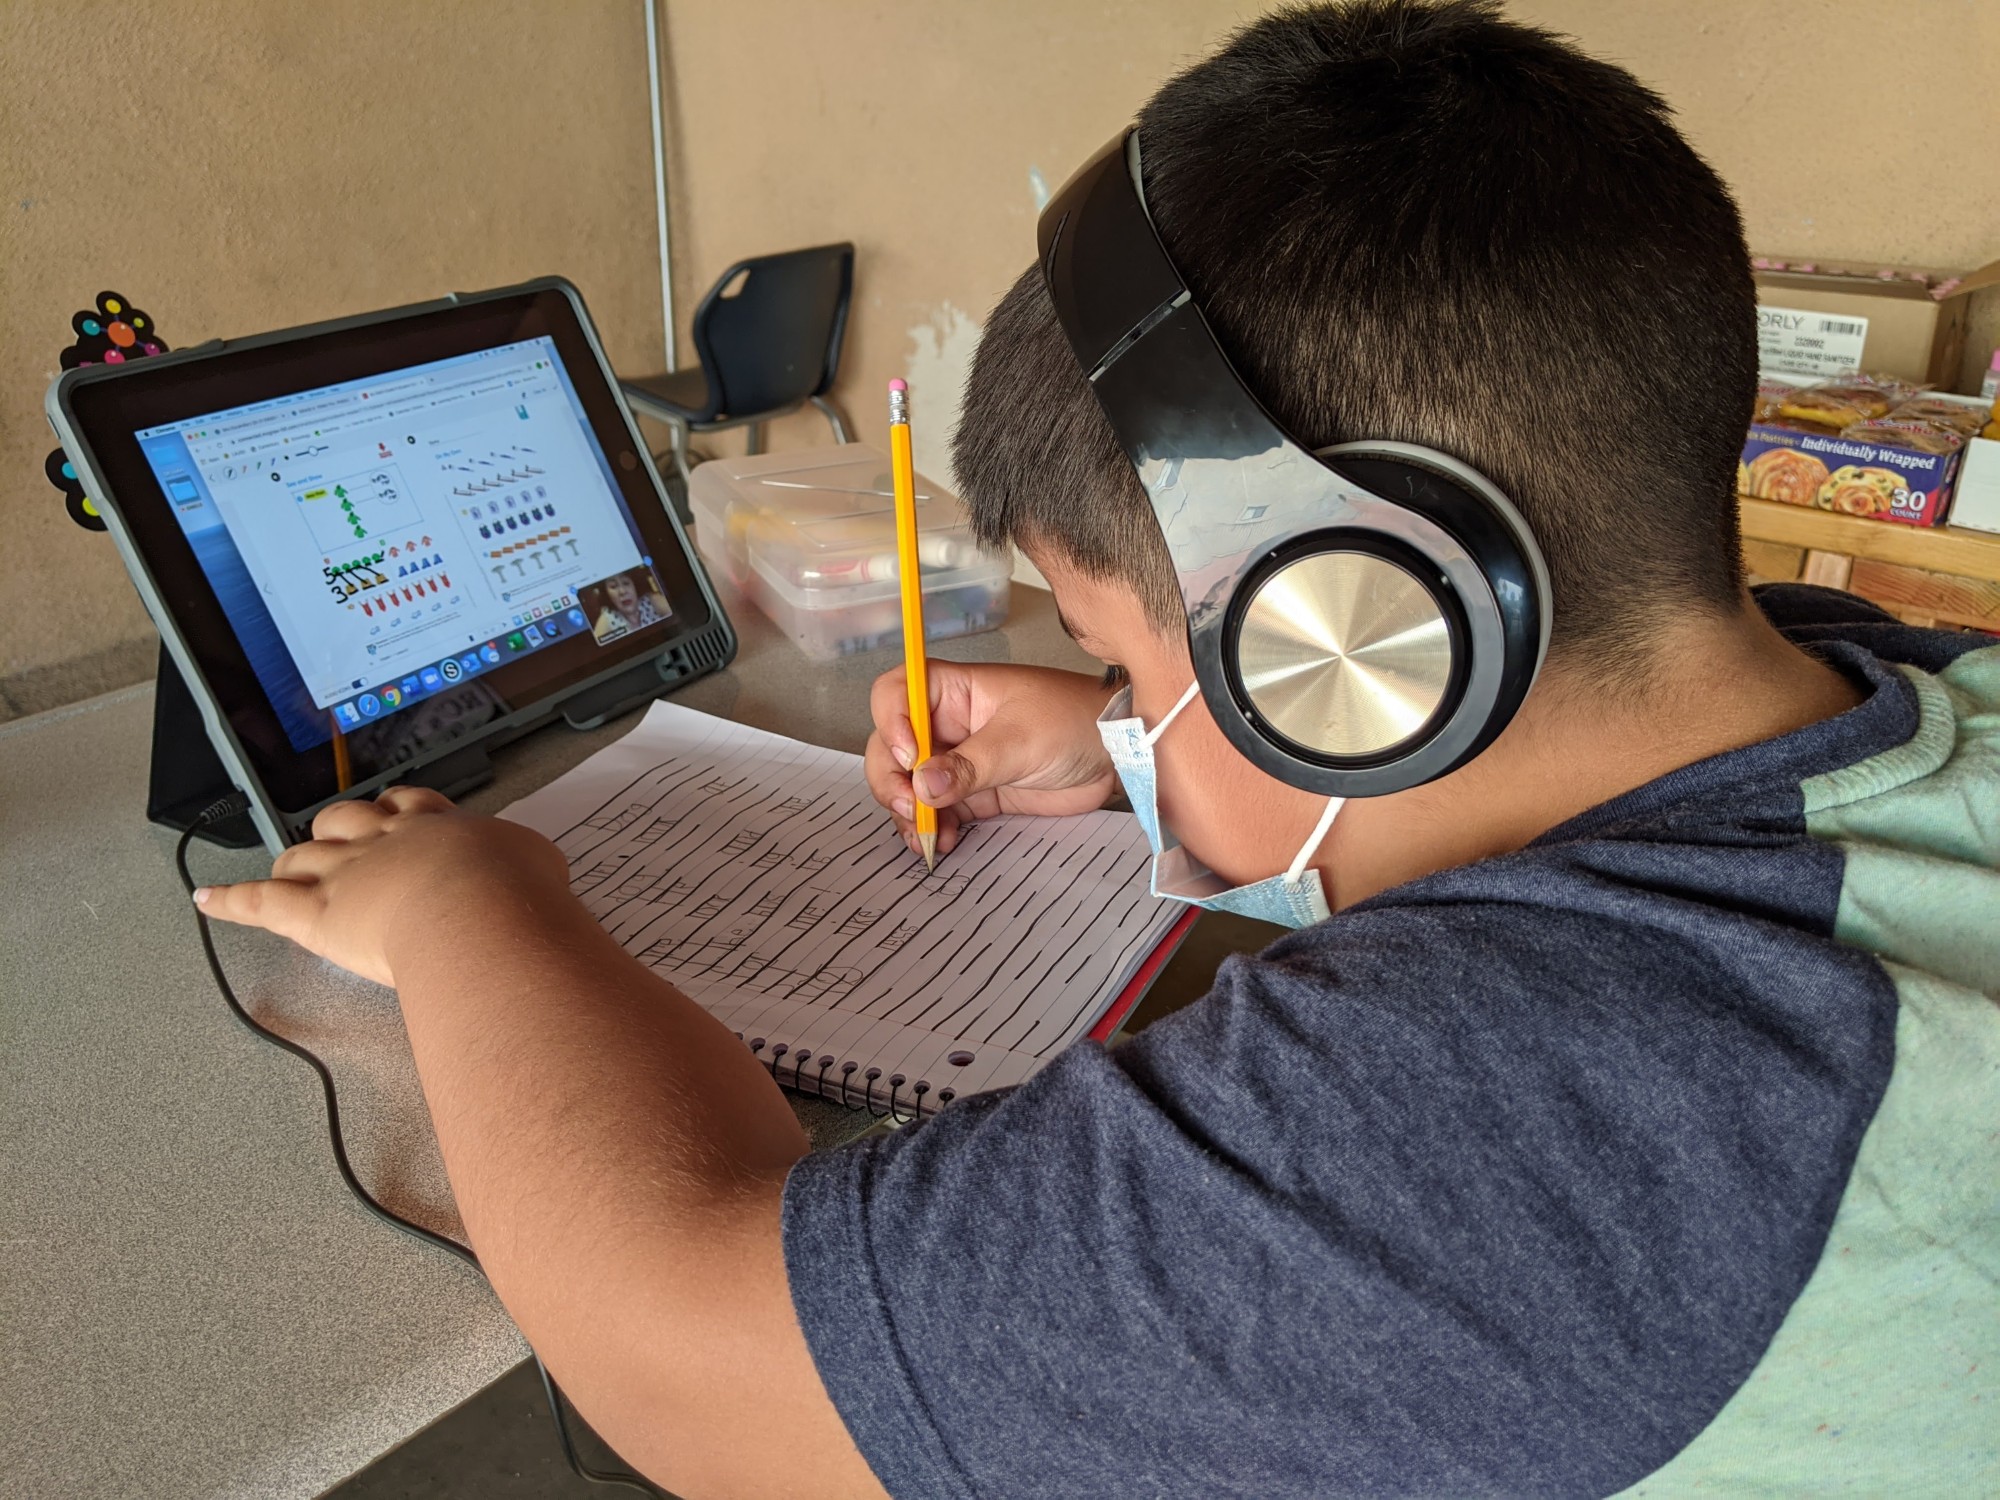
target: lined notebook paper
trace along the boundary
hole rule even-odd
[[[653,704],[638,729],[504,814],[551,837],[570,861],[572,889],[624,947],[735,1030],[785,1086],[879,1113],[927,1114],[957,1095],[1019,1083],[1090,1029],[1167,937],[1182,909],[1149,895],[1147,842],[1131,814],[1102,812],[1071,818],[1002,817],[973,825],[930,875],[865,789],[860,757],[811,746],[664,702]]]

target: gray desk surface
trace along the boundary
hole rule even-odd
[[[526,1348],[483,1282],[465,1266],[370,1219],[342,1188],[329,1157],[318,1084],[307,1068],[242,1032],[214,993],[171,861],[173,837],[143,819],[152,689],[141,686],[0,728],[0,1343],[0,1492],[21,1497],[315,1496],[514,1367]],[[361,1177],[390,1207],[449,1233],[458,1229],[393,996],[256,933],[223,933],[224,966],[252,1013],[319,1052],[336,1074],[351,1156]],[[746,602],[724,596],[744,643],[733,669],[685,688],[674,701],[835,748],[858,751],[867,735],[866,686],[894,654],[810,663]],[[633,715],[589,734],[547,729],[498,753],[498,780],[467,803],[491,812],[555,777],[634,725]],[[1006,630],[943,644],[947,657],[1092,667],[1061,632],[1047,594],[1018,587]],[[1155,1015],[1203,992],[1221,952],[1258,941],[1258,928],[1207,917],[1141,1009]],[[265,856],[196,847],[197,877],[220,882],[263,874]],[[850,1113],[801,1099],[800,1114],[822,1144],[853,1132]]]

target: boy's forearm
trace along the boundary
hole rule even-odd
[[[681,1423],[728,1428],[738,1414],[729,1408],[759,1388],[753,1371],[732,1372],[730,1349],[760,1346],[755,1320],[790,1317],[776,1226],[783,1179],[808,1142],[777,1087],[728,1029],[628,956],[578,903],[550,898],[533,910],[524,896],[512,911],[482,911],[482,939],[470,947],[443,937],[465,929],[467,908],[451,900],[408,913],[392,957],[409,1033],[459,1210],[498,1294],[583,1410],[643,1465],[646,1433],[681,1463],[691,1440]],[[700,1373],[704,1391],[679,1388],[673,1372]]]
[[[791,1305],[780,1226],[784,1177],[808,1145],[776,1085],[728,1030],[625,953],[570,893],[566,860],[548,840],[514,823],[463,814],[433,791],[394,787],[372,802],[338,802],[315,818],[313,840],[284,851],[267,880],[196,891],[209,917],[275,931],[356,972],[396,986],[449,1176],[473,1246],[504,1303],[588,1419],[631,1462],[677,1491],[716,1497],[776,1494],[795,1482],[791,1447],[767,1441],[779,1429],[819,1455],[815,1472],[826,1495],[882,1495],[824,1388]]]

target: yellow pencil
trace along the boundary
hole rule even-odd
[[[916,744],[912,772],[929,760],[931,744],[915,489],[906,381],[894,378],[889,384],[891,449],[903,635],[910,716]],[[937,834],[937,811],[913,796],[914,821],[927,869],[935,869]]]
[[[337,719],[330,715],[332,722],[332,745],[337,791],[345,791],[352,786],[351,760],[344,733]]]

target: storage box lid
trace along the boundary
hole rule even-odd
[[[815,607],[863,602],[897,593],[896,545],[891,468],[888,456],[863,443],[712,461],[693,470],[689,500],[703,528],[739,577],[753,569],[777,583],[815,595]],[[1007,575],[1009,560],[975,545],[964,506],[949,492],[919,473],[916,479],[920,558],[926,592]],[[837,598],[819,595],[821,590],[837,591]]]
[[[1947,388],[1958,382],[1968,319],[1967,295],[2000,280],[2000,260],[1966,273],[1893,266],[1852,266],[1757,255],[1752,259],[1760,308],[1760,366],[1764,373],[1783,379],[1824,379],[1864,370]],[[1799,327],[1777,325],[1771,320],[1788,318]]]
[[[1921,299],[1945,302],[2000,283],[2000,259],[1967,272],[1903,266],[1844,265],[1820,260],[1757,255],[1752,259],[1753,271],[1760,284],[1795,287],[1815,286],[1889,299]]]

